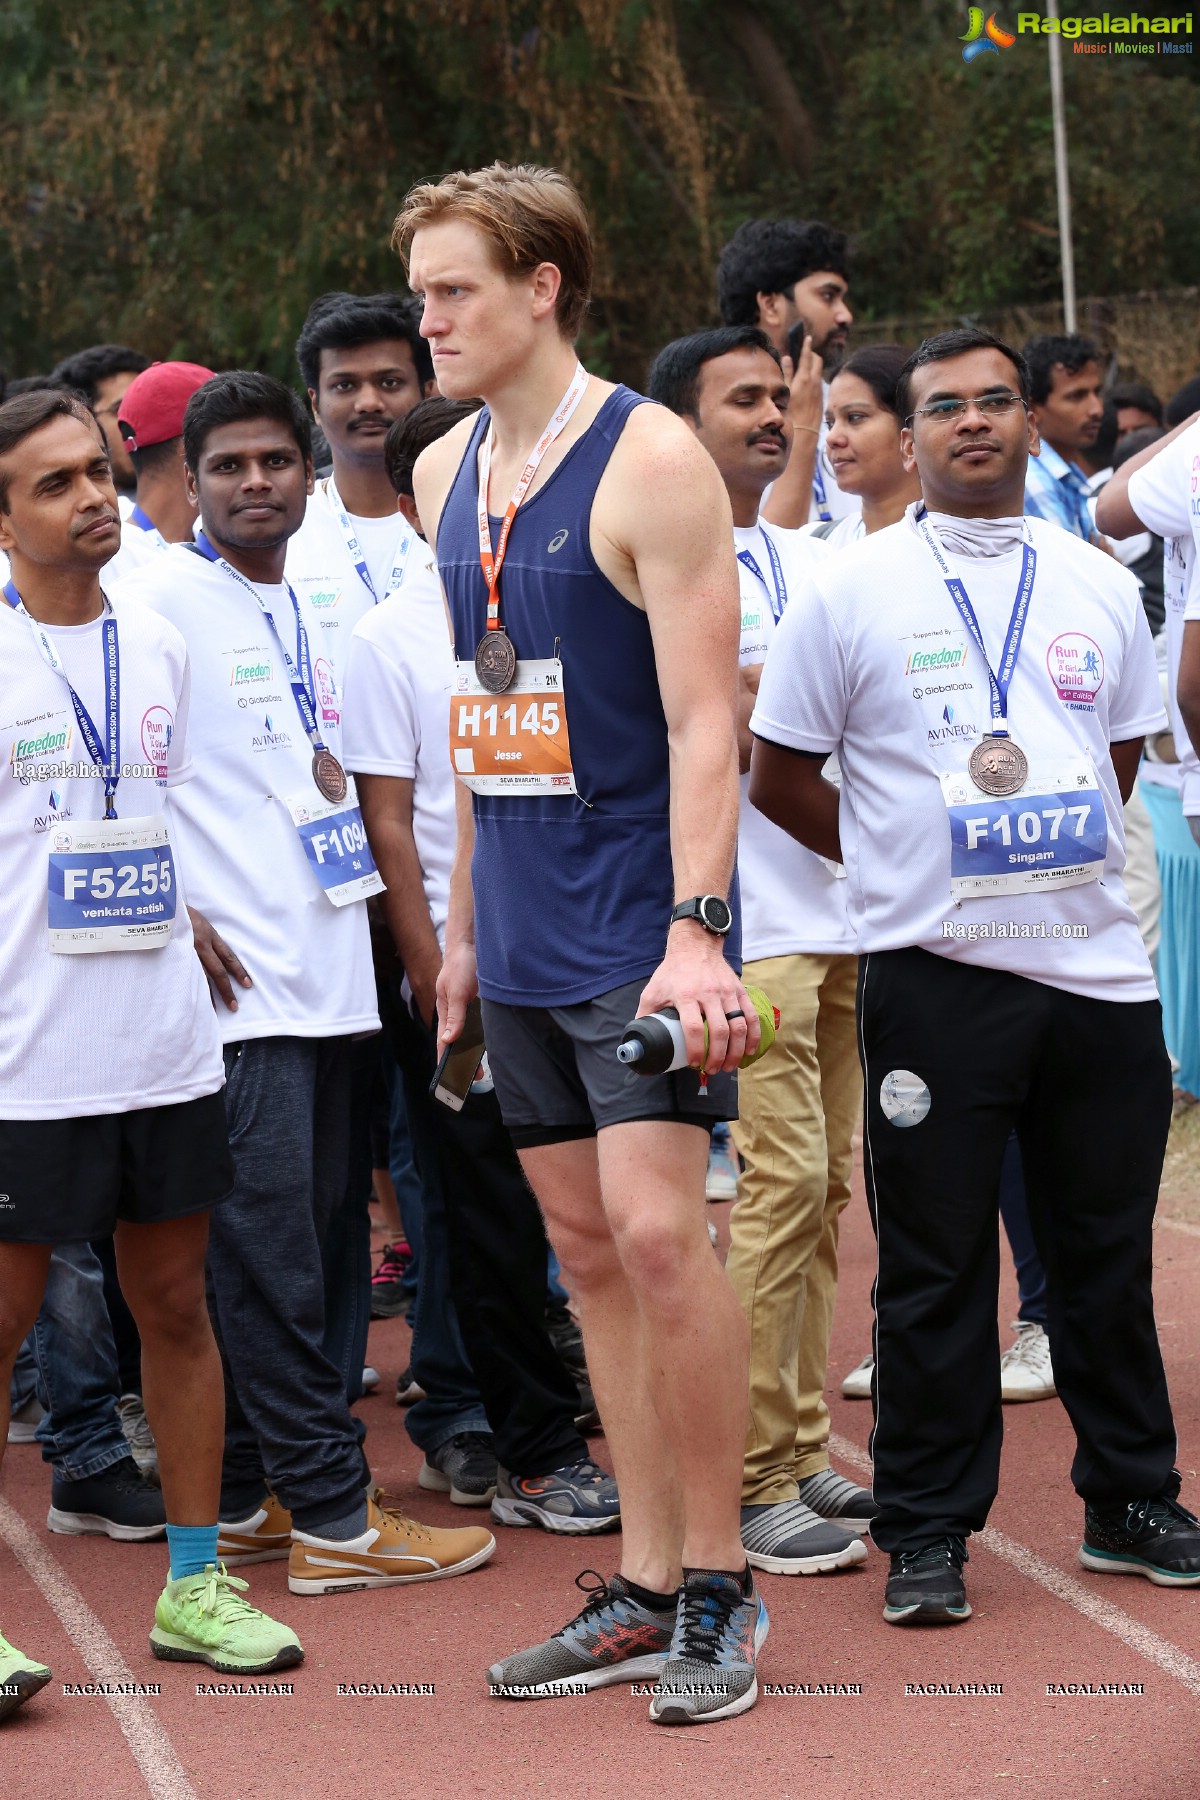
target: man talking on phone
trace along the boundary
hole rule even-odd
[[[736,703],[739,608],[729,503],[714,465],[682,421],[583,370],[573,347],[590,297],[593,244],[578,192],[557,171],[499,165],[414,188],[395,225],[443,394],[486,402],[420,457],[413,482],[421,520],[436,551],[456,641],[450,751],[461,781],[458,843],[437,999],[442,1043],[454,1041],[477,989],[500,1104],[579,1308],[589,1365],[621,1492],[622,1570],[590,1592],[582,1613],[548,1640],[495,1663],[487,1678],[496,1697],[533,1698],[656,1675],[649,1716],[657,1723],[705,1723],[745,1712],[757,1699],[755,1658],[767,1626],[739,1537],[739,1507],[748,1364],[745,1318],[707,1239],[704,1194],[710,1127],[736,1110],[734,1069],[759,1044],[759,1021],[740,981],[733,875],[738,806]],[[667,1007],[678,1011],[691,1067],[647,1078],[625,1070],[615,1053],[629,1019]]]

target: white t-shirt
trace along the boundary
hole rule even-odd
[[[818,538],[816,534],[821,528],[821,522],[812,523],[800,528],[802,535],[833,550],[841,549],[865,536],[865,525],[861,511],[840,518]]]
[[[1164,591],[1166,622],[1168,704],[1179,770],[1183,809],[1188,816],[1200,816],[1200,764],[1177,706],[1177,682],[1185,620],[1200,619],[1200,420],[1129,477],[1128,502],[1141,521],[1164,540]]]
[[[166,541],[156,529],[146,531],[133,522],[131,517],[122,517],[120,547],[102,572],[104,583],[115,587],[126,578],[164,552],[167,547]]]
[[[965,771],[968,755],[991,722],[989,686],[981,658],[911,517],[904,520],[817,564],[789,605],[770,649],[751,726],[758,737],[813,754],[837,750],[843,775],[840,820],[851,919],[861,954],[908,946],[1014,973],[1083,995],[1133,1001],[1155,997],[1154,980],[1120,876],[1124,863],[1123,808],[1107,746],[1161,728],[1164,722],[1153,646],[1135,579],[1107,554],[1038,519],[1026,521],[1037,553],[1036,580],[1008,700],[1012,734],[1031,762],[1090,754],[1107,821],[1107,851],[1102,878],[1060,889],[951,900],[950,825],[939,774]],[[992,559],[947,557],[969,595],[994,669],[1009,623],[1021,570],[1020,549]],[[1012,927],[1048,935],[955,936],[943,929]],[[1063,672],[1085,663],[1097,673],[1082,687]],[[1053,938],[1055,924],[1087,927],[1087,937]]]
[[[353,627],[377,603],[355,567],[327,480],[319,482],[308,502],[304,522],[288,544],[285,574],[299,595],[308,602],[317,621],[319,637],[339,676],[343,675]],[[394,567],[405,560],[404,547],[416,537],[398,511],[381,519],[347,515],[375,587],[375,594],[380,602],[389,590]]]
[[[44,662],[26,617],[0,604],[0,863],[5,875],[4,926],[0,936],[0,1113],[5,1119],[63,1119],[177,1104],[217,1092],[225,1081],[219,1039],[207,985],[195,951],[185,902],[186,858],[173,792],[193,774],[188,745],[188,659],[184,642],[167,622],[116,599],[120,675],[120,762],[163,770],[161,775],[120,780],[114,801],[121,820],[166,813],[178,885],[174,930],[161,949],[77,955],[52,954],[47,944],[48,860],[56,825],[103,818],[104,782],[85,775],[56,773],[62,764],[90,766],[65,681]],[[103,738],[106,727],[102,619],[78,627],[47,629],[67,675]]]
[[[779,955],[853,953],[855,945],[848,918],[845,880],[837,877],[828,865],[763,816],[749,801],[749,773],[741,775],[738,864],[742,910],[742,948],[746,962]],[[789,530],[760,521],[755,527],[734,528],[735,548],[752,556],[767,585],[740,559],[738,565],[742,610],[739,661],[745,667],[764,663],[776,627],[772,600],[776,603],[771,561],[763,537],[768,534],[778,553],[788,599],[800,589],[808,569],[822,558],[825,546],[802,531]]]
[[[444,946],[450,879],[456,844],[455,780],[450,761],[448,732],[454,658],[440,581],[426,544],[417,543],[402,588],[362,616],[352,635],[343,693],[343,746],[350,771],[413,780],[413,829],[428,907],[440,946]]]
[[[285,803],[289,798],[319,798],[311,773],[312,750],[293,697],[278,641],[250,592],[201,555],[180,545],[174,547],[122,584],[122,598],[144,602],[172,621],[187,640],[192,674],[191,743],[196,772],[177,808],[191,900],[239,956],[254,986],[236,990],[237,1013],[218,1003],[218,1020],[226,1043],[269,1036],[324,1037],[366,1032],[379,1028],[365,901],[335,907],[321,890]],[[324,743],[340,757],[340,697],[311,615],[305,611]],[[296,655],[295,617],[285,588],[260,587],[294,660]]]

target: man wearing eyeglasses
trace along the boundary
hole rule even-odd
[[[754,713],[750,797],[756,807],[819,855],[846,862],[851,918],[860,945],[859,1040],[866,1081],[865,1169],[878,1242],[873,1539],[892,1556],[883,1617],[893,1624],[951,1624],[971,1616],[963,1579],[967,1536],[982,1529],[997,1489],[1002,1432],[997,1327],[997,1183],[1010,1132],[1020,1139],[1033,1231],[1048,1274],[1049,1328],[1057,1386],[1078,1438],[1071,1478],[1086,1508],[1080,1562],[1095,1572],[1140,1574],[1158,1585],[1200,1585],[1200,1525],[1177,1502],[1176,1441],[1151,1299],[1151,1231],[1172,1100],[1155,983],[1125,891],[1122,798],[1130,793],[1145,732],[1163,727],[1153,649],[1135,581],[1115,560],[1047,522],[1022,516],[1026,463],[1037,442],[1024,359],[990,334],[967,328],[926,340],[901,374],[905,453],[925,496],[896,524],[811,567],[769,647]],[[821,765],[836,750],[844,777],[840,800]]]
[[[76,389],[83,394],[101,426],[108,448],[114,485],[117,490],[122,518],[129,517],[136,495],[137,479],[118,422],[118,414],[124,394],[137,375],[148,367],[150,359],[141,352],[120,344],[100,344],[77,351],[60,362],[52,372],[52,379],[62,386]]]

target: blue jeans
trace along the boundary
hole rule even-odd
[[[360,1504],[368,1475],[342,1377],[324,1353],[325,1312],[322,1246],[331,1216],[347,1195],[352,1045],[347,1038],[309,1039],[274,1037],[225,1045],[226,1105],[235,1171],[235,1190],[211,1214],[208,1266],[210,1308],[225,1372],[226,1430],[220,1517],[232,1522],[256,1510],[269,1484],[302,1530],[315,1532]]]
[[[1045,1270],[1035,1246],[1027,1205],[1024,1179],[1018,1140],[1014,1132],[1007,1142],[1000,1178],[1000,1212],[1016,1268],[1019,1300],[1018,1318],[1023,1323],[1035,1323],[1045,1329],[1048,1316]]]
[[[44,1458],[62,1480],[77,1481],[95,1476],[130,1455],[117,1412],[118,1378],[117,1355],[105,1302],[103,1269],[90,1244],[81,1242],[56,1246],[52,1255],[39,1315],[16,1360],[10,1392],[14,1411],[35,1395],[47,1411],[36,1432]]]

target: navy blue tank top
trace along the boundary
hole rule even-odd
[[[590,551],[590,520],[594,495],[627,418],[644,397],[619,386],[548,478],[519,508],[512,526],[500,580],[500,618],[521,660],[561,656],[569,738],[578,795],[473,795],[476,838],[472,873],[480,992],[491,1001],[533,1006],[574,1005],[651,974],[662,959],[674,896],[670,839],[668,739],[648,619],[603,576]],[[437,560],[448,599],[458,659],[470,661],[486,626],[487,589],[479,558],[477,453],[490,418],[485,408],[478,419],[438,524]],[[725,944],[729,957],[740,967],[740,922],[734,893],[735,924]],[[501,521],[490,519],[494,549]]]

